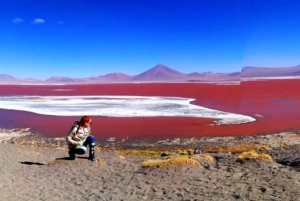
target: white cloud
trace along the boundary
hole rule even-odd
[[[12,21],[13,23],[18,24],[23,22],[23,19],[19,18],[14,18]]]
[[[36,24],[41,24],[45,23],[45,20],[41,18],[35,18],[37,19],[33,19],[35,20],[31,23]]]

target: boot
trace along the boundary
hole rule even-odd
[[[93,161],[91,162],[96,162],[95,154],[94,150],[90,150],[89,155],[89,160]]]
[[[74,150],[69,149],[68,153],[69,155],[70,160],[75,160],[75,154]]]

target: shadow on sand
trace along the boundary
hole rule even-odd
[[[54,160],[73,160],[68,157],[63,157],[61,158],[57,158]],[[80,156],[76,156],[75,160],[76,159],[88,159],[88,157]]]
[[[19,162],[19,163],[27,165],[40,165],[38,166],[42,165],[46,165],[45,164],[37,162],[23,161],[25,162]]]
[[[21,161],[23,162],[18,162],[24,165],[36,165],[40,166],[45,165],[47,164],[37,162],[25,161]],[[53,161],[71,161],[73,160],[68,157],[63,157],[61,158],[57,158]],[[77,156],[76,159],[84,159],[88,160],[88,157],[81,156]]]

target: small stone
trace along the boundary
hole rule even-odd
[[[265,193],[267,189],[263,187],[259,188],[260,191],[264,193],[264,191]]]

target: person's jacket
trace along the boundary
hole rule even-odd
[[[79,128],[79,122],[77,121],[76,120],[74,124],[71,128],[67,137],[66,138],[67,143],[69,148],[73,148],[77,146],[82,146],[86,139],[90,134],[91,130],[90,127],[85,127]]]

